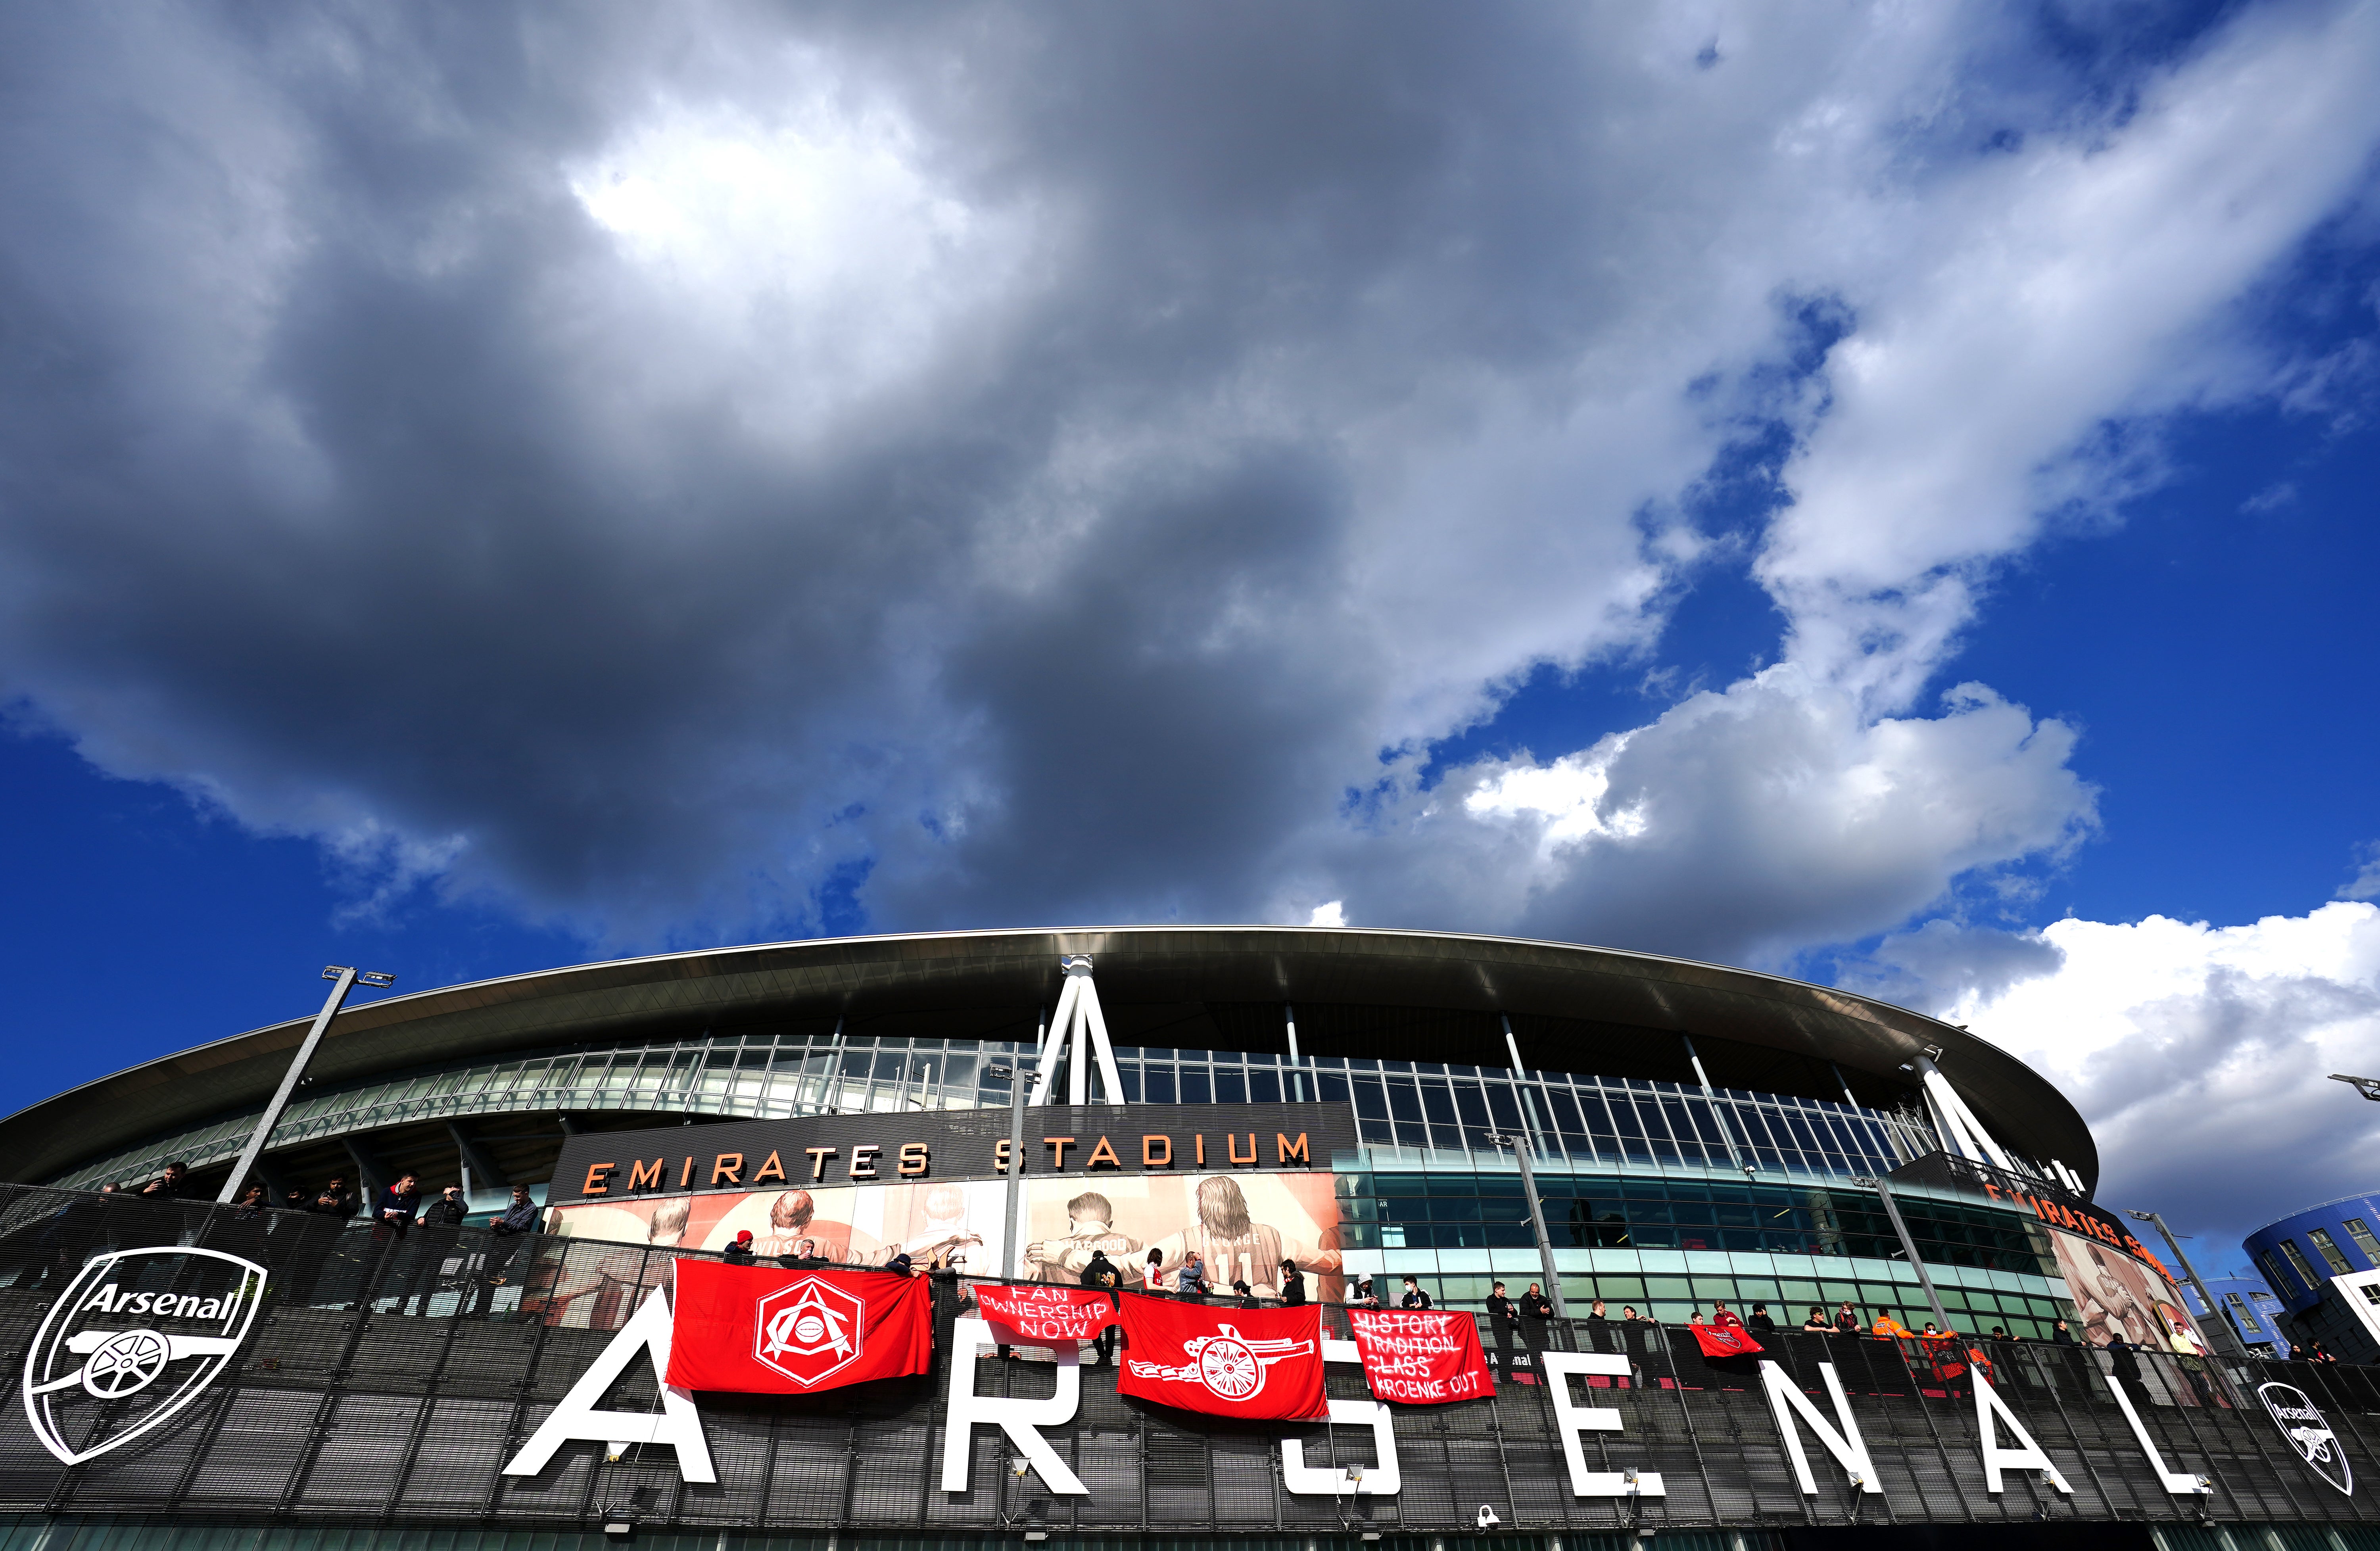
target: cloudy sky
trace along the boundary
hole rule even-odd
[[[2372,6],[2104,4],[2012,6],[18,6],[0,14],[0,745],[18,1101],[140,1057],[301,1012],[322,962],[370,961],[414,988],[624,951],[865,929],[1214,920],[1447,927],[1585,940],[1778,968],[1941,1010],[2045,1065],[2097,1122],[2116,1195],[2229,1236],[2265,1215],[2380,1180],[2380,1129],[2326,1072],[2380,1065],[2374,477],[2380,474],[2380,14]]]

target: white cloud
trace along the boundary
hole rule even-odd
[[[1998,8],[1702,6],[1303,16],[953,9],[835,15],[723,6],[557,19],[489,6],[443,29],[407,14],[280,13],[260,27],[121,27],[91,11],[0,15],[0,52],[25,64],[0,156],[0,685],[112,770],[198,789],[249,824],[377,855],[394,888],[424,875],[632,941],[807,929],[851,878],[877,926],[1113,918],[1303,918],[1330,900],[1365,922],[1497,926],[1743,958],[1886,930],[1973,871],[2059,854],[2093,823],[2070,729],[1970,688],[1925,703],[1997,562],[2155,474],[2155,418],[2180,402],[2278,390],[2235,310],[2350,192],[2379,134],[2372,11],[2277,6],[2223,22],[2180,60],[2084,81]],[[1585,747],[1474,766],[1421,793],[1413,769],[1539,664],[1612,664],[1652,650],[1702,556],[1752,553],[1790,625],[1783,663]],[[1770,527],[1718,539],[1695,526],[1713,470],[1779,433],[1795,503]]]
[[[1342,902],[1334,900],[1314,908],[1310,914],[1306,924],[1311,927],[1342,927],[1347,925]]]
[[[1787,663],[1721,691],[1694,696],[1650,725],[1556,762],[1485,761],[1451,773],[1434,793],[1409,792],[1377,815],[1366,861],[1436,904],[1428,924],[1519,931],[1714,957],[1779,961],[1812,941],[1855,938],[1903,919],[1941,894],[1960,873],[2020,855],[2059,854],[2095,824],[2095,794],[2069,767],[2073,733],[1970,684],[1949,692],[1937,716],[1867,720],[1852,693]]]
[[[2380,1114],[2328,1073],[2371,1073],[2380,1037],[2380,906],[2334,902],[2302,915],[2220,927],[2153,915],[2133,924],[2065,919],[2020,939],[1940,927],[1886,942],[1878,955],[1894,972],[1876,978],[2008,1049],[2056,1081],[2091,1123],[2103,1157],[2102,1202],[2162,1212],[2200,1230],[2216,1265],[2237,1265],[2240,1234],[2291,1209],[2373,1185],[2380,1176]]]

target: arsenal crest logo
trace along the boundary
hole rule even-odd
[[[2351,1468],[2341,1445],[2321,1412],[2301,1389],[2280,1382],[2260,1385],[2257,1393],[2275,1421],[2307,1465],[2328,1484],[2348,1496],[2352,1494]]]
[[[28,1353],[22,1389],[28,1419],[36,1436],[60,1461],[75,1466],[164,1427],[225,1370],[245,1339],[260,1307],[266,1269],[239,1256],[211,1250],[174,1247],[121,1251],[99,1256],[87,1265],[46,1314]]]
[[[1182,1346],[1186,1363],[1177,1366],[1130,1360],[1130,1369],[1136,1377],[1164,1381],[1196,1380],[1221,1400],[1235,1403],[1250,1400],[1263,1389],[1268,1368],[1285,1358],[1313,1351],[1313,1342],[1290,1339],[1249,1340],[1233,1325],[1222,1324],[1217,1336],[1195,1338]]]
[[[788,1284],[756,1301],[754,1359],[805,1387],[816,1386],[860,1357],[866,1341],[865,1302],[820,1278],[806,1278]]]

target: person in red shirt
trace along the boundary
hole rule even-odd
[[[1715,1301],[1712,1324],[1720,1328],[1741,1328],[1744,1326],[1742,1318],[1728,1307],[1724,1301]]]

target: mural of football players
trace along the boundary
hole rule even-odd
[[[1163,1252],[1162,1272],[1172,1276],[1194,1250],[1200,1255],[1208,1283],[1219,1286],[1245,1280],[1257,1298],[1277,1298],[1280,1261],[1290,1257],[1304,1270],[1333,1274],[1341,1268],[1338,1251],[1290,1241],[1276,1227],[1253,1220],[1241,1183],[1231,1175],[1208,1175],[1197,1184],[1195,1195],[1196,1225],[1156,1242],[1151,1247]]]
[[[1110,1259],[1120,1264],[1139,1258],[1143,1246],[1137,1240],[1112,1228],[1114,1207],[1106,1194],[1088,1190],[1071,1198],[1065,1207],[1069,1227],[1064,1237],[1034,1242],[1026,1247],[1026,1269],[1030,1280],[1075,1284],[1094,1254],[1104,1251]]]

